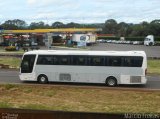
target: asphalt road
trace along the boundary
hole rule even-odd
[[[106,51],[127,51],[136,50],[145,51],[147,56],[148,57],[155,58],[153,57],[158,58],[156,57],[160,58],[160,46],[151,46],[137,45],[121,44],[105,43],[98,43],[92,46],[87,46],[87,49],[85,50],[91,50]],[[63,50],[80,50],[78,49],[74,49],[70,48],[72,49],[64,48],[58,48],[55,46],[54,48],[54,46],[50,49],[55,50],[60,50],[58,49]],[[48,49],[45,47],[41,47],[43,48],[39,48],[42,49]]]
[[[88,47],[91,49],[89,50],[97,50],[102,51],[100,50],[107,51],[112,51],[110,50],[115,51],[113,50],[118,51],[125,51],[134,50],[138,50],[145,51],[147,55],[147,57],[160,57],[160,46],[152,46],[136,45],[120,44],[103,43],[102,43],[97,43],[99,44],[96,44],[93,46]]]
[[[35,82],[21,82],[19,79],[18,74],[19,76],[19,71],[11,70],[0,70],[0,83],[2,84],[6,83],[15,84],[19,83],[17,84],[38,84]],[[117,87],[126,88],[135,88],[150,89],[160,89],[160,76],[147,76],[148,81],[146,85],[142,86],[143,85],[121,85]],[[87,84],[87,86],[94,86],[98,87],[102,86],[104,87],[103,85],[95,84]],[[62,83],[51,83],[48,85],[67,85],[63,83]],[[86,86],[86,84],[78,84],[78,86]],[[69,83],[66,84],[68,85],[74,85],[76,84]]]

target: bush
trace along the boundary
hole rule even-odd
[[[16,51],[16,47],[14,46],[8,46],[4,48],[6,49],[4,50],[9,51]]]
[[[125,40],[128,41],[144,41],[145,37],[126,37]]]
[[[113,37],[103,36],[99,36],[96,38],[100,39],[111,40],[119,40],[121,38],[119,37]]]
[[[160,37],[155,37],[155,41],[160,41]]]

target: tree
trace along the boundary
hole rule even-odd
[[[57,22],[59,21],[55,22],[52,24],[53,29],[54,28],[63,28],[65,25],[61,22]]]
[[[22,20],[16,19],[12,20],[8,20],[3,23],[2,26],[4,29],[9,29],[7,30],[12,29],[14,29],[12,30],[17,29],[25,29],[27,26],[26,22]]]
[[[45,22],[39,21],[41,22],[32,22],[29,27],[31,29],[41,29],[50,28],[50,26],[49,25],[44,23]]]
[[[158,19],[151,21],[150,25],[151,24],[160,24],[160,20]]]
[[[150,23],[149,28],[150,33],[156,36],[159,36],[160,34],[160,20],[154,20]]]
[[[117,34],[117,23],[114,19],[110,19],[106,21],[103,28],[103,33],[112,34]]]
[[[70,28],[81,28],[82,26],[80,24],[72,22],[69,23],[65,25],[67,26],[65,27]]]
[[[120,36],[127,36],[127,32],[129,25],[127,23],[123,22],[122,22],[118,24],[117,27],[117,35]]]

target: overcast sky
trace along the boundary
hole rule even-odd
[[[114,19],[118,22],[135,23],[139,23],[143,21],[147,21],[149,22],[156,19],[160,19],[160,0],[0,0],[0,23],[2,23],[7,20],[20,19],[26,21],[27,23],[36,22],[42,21],[49,24],[58,21],[65,23],[73,22],[80,23],[103,23],[108,19]]]

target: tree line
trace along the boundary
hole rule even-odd
[[[106,23],[102,23],[84,24],[76,23],[72,22],[65,24],[61,22],[58,21],[51,24],[52,25],[47,24],[42,21],[38,22],[33,22],[28,25],[25,21],[19,19],[16,19],[12,20],[8,20],[1,24],[0,23],[0,28],[6,30],[26,29],[41,29],[58,28],[102,28],[102,31],[99,32],[99,34],[114,34],[114,35],[119,37],[123,36],[128,37],[134,37],[145,36],[151,34],[155,36],[160,36],[160,20],[154,20],[150,22],[143,21],[143,22],[137,24],[121,22],[119,24],[116,20],[112,19],[109,19],[104,22]]]

